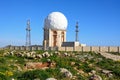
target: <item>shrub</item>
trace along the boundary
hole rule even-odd
[[[94,68],[90,67],[89,67],[87,63],[83,63],[82,65],[78,66],[78,69],[83,69],[83,71],[88,72],[92,71],[90,70],[94,70]]]
[[[6,66],[2,65],[0,67],[0,72],[4,72],[10,69]]]
[[[36,78],[40,78],[40,80],[45,80],[45,79],[50,77],[48,73],[46,71],[42,70],[35,70],[31,71],[28,71],[24,73],[19,77],[16,79],[21,80],[32,80]]]
[[[116,67],[112,69],[114,74],[120,77],[120,66],[118,67]]]
[[[41,54],[45,52],[44,50],[37,50],[35,51],[37,54]]]
[[[8,80],[6,76],[0,73],[0,80]]]
[[[18,58],[17,59],[17,63],[21,64],[25,64],[25,62],[24,58],[20,57]]]
[[[80,75],[78,75],[78,80],[86,80],[86,78]]]
[[[0,50],[0,54],[3,54],[4,52],[4,50]]]
[[[56,77],[60,74],[60,70],[57,68],[53,69],[49,68],[50,69],[46,69],[46,72],[48,72],[50,77]]]
[[[110,59],[104,59],[104,60],[97,63],[98,66],[104,69],[107,69],[113,71],[113,72],[115,75],[120,76],[120,63],[118,62],[116,62]]]
[[[5,58],[1,58],[0,56],[0,63],[4,64],[3,63],[5,64],[6,62]]]

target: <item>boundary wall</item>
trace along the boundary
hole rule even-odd
[[[80,51],[85,52],[83,51],[87,52],[91,51],[100,52],[119,52],[120,54],[120,46],[87,46],[83,47],[79,46],[77,47],[60,47],[59,46],[58,51]]]
[[[3,48],[0,49],[4,49],[17,50],[52,50],[65,51],[83,51],[88,52],[89,51],[102,52],[119,52],[120,54],[120,46],[90,46],[80,47],[82,46],[74,47],[50,47],[45,49],[41,46],[32,46],[28,47],[24,46],[11,46]]]

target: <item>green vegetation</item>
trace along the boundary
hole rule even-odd
[[[44,80],[49,77],[50,77],[48,73],[46,71],[42,70],[35,70],[31,71],[28,71],[24,73],[19,77],[18,76],[18,80],[32,80],[38,78],[42,79],[40,80]]]
[[[120,53],[116,52],[109,52],[110,54],[119,55],[120,57]]]
[[[109,59],[105,59],[102,61],[97,63],[98,66],[104,69],[107,69],[113,71],[113,72],[116,76],[120,76],[120,62],[115,61],[117,62],[112,61],[114,60]]]
[[[0,53],[0,80],[10,80],[13,78],[16,80],[32,80],[36,79],[45,80],[50,77],[55,78],[58,80],[73,80],[73,78],[76,80],[88,80],[91,75],[90,74],[92,70],[96,71],[96,74],[101,76],[103,79],[104,80],[120,80],[120,61],[114,61],[110,59],[107,59],[99,54],[94,52],[65,52],[47,51],[49,52],[47,53],[51,55],[49,57],[45,57],[47,56],[41,58],[31,57],[32,56],[28,57],[26,56],[27,53],[32,54],[34,57],[34,54],[41,55],[46,52],[44,51],[32,51],[34,52],[26,51],[17,51],[1,50]],[[40,63],[47,63],[47,62],[49,58],[52,63],[55,63],[55,65],[51,67],[49,67],[45,69],[35,68],[36,69],[32,68],[31,70],[25,68],[25,65],[28,63],[35,63],[33,62]],[[64,68],[71,72],[73,77],[71,78],[65,77],[65,75],[61,73],[60,68]],[[101,72],[101,70],[107,70],[112,71],[113,76],[111,77]],[[25,55],[23,55],[24,53]],[[65,54],[66,53],[68,54]]]

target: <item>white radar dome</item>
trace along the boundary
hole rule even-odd
[[[60,12],[54,12],[50,13],[45,19],[44,26],[45,29],[60,30],[66,30],[68,23],[68,22],[65,16]]]

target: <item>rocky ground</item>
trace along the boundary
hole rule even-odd
[[[107,58],[111,59],[115,61],[120,61],[120,55],[116,55],[104,52],[99,52],[101,55]]]
[[[118,57],[114,55],[112,55],[108,53],[104,53],[86,52],[69,52],[51,51],[16,51],[4,50],[0,50],[0,80],[120,80],[120,61]]]

